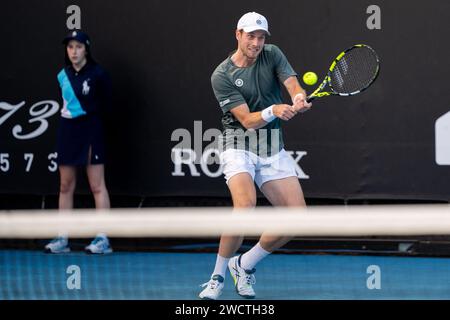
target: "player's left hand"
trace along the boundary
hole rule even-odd
[[[302,113],[309,110],[312,106],[312,103],[307,103],[305,97],[301,92],[294,97],[293,106],[294,111],[297,113],[297,112]]]

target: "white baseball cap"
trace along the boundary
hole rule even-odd
[[[246,32],[251,32],[257,30],[263,30],[269,35],[271,34],[270,33],[268,29],[268,22],[266,18],[262,15],[258,13],[254,12],[248,12],[241,17],[238,22],[237,27],[238,30],[243,30]]]

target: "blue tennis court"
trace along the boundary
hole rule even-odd
[[[0,255],[0,299],[22,299],[69,300],[75,299],[92,300],[102,299],[165,300],[196,300],[202,283],[208,280],[216,255],[208,253],[194,253],[116,252],[110,255],[100,256],[91,256],[81,252],[59,255],[51,255],[29,250],[1,250]],[[340,299],[450,299],[450,258],[438,258],[373,256],[323,255],[273,254],[258,265],[256,289],[257,299],[277,300]],[[225,289],[221,298],[226,300],[241,299],[234,291],[232,280],[229,274],[225,281]],[[78,271],[80,289],[69,289],[68,285],[73,279],[73,269]]]

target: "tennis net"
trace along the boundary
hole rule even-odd
[[[254,245],[261,233],[292,236],[299,241],[320,237],[332,237],[336,239],[348,239],[355,237],[392,236],[411,240],[416,237],[431,236],[447,237],[450,233],[450,207],[446,205],[420,205],[416,206],[377,206],[290,208],[267,208],[233,211],[229,208],[153,209],[117,209],[105,211],[81,210],[64,212],[52,211],[12,211],[0,213],[0,299],[120,299],[195,300],[201,290],[199,285],[209,280],[213,269],[220,235],[244,235],[249,239],[242,247],[242,253]],[[257,298],[266,299],[450,299],[450,258],[440,258],[361,255],[312,255],[280,249],[257,265]],[[105,255],[86,255],[82,249],[99,232],[108,234],[115,252]],[[49,239],[60,233],[68,234],[72,252],[63,254],[44,254],[41,249]],[[134,247],[123,249],[119,242],[132,243],[137,239],[158,250],[138,250]],[[233,283],[228,274],[223,299],[240,299],[233,289]],[[160,250],[162,242],[170,243],[170,250]]]

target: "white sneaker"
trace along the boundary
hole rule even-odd
[[[235,256],[229,260],[228,266],[234,281],[236,290],[239,295],[245,298],[250,299],[255,298],[255,293],[252,285],[256,283],[256,280],[254,274],[256,270],[255,268],[251,270],[245,270],[240,266],[240,262],[241,256]]]
[[[87,253],[94,254],[105,254],[112,253],[112,249],[110,246],[109,240],[105,234],[100,234],[96,236],[96,237],[85,249]]]
[[[206,300],[217,300],[218,298],[222,293],[222,291],[224,287],[224,279],[222,276],[218,275],[213,275],[209,281],[201,285],[201,287],[206,287],[199,295],[200,298]]]
[[[59,253],[66,253],[70,252],[70,249],[68,245],[68,239],[67,237],[59,236],[53,240],[45,246],[45,252],[48,253],[58,254]]]

